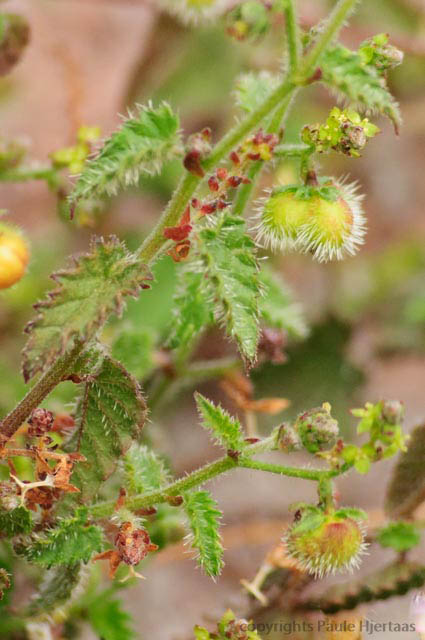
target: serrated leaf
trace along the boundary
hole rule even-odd
[[[39,587],[38,592],[28,609],[28,614],[32,616],[42,614],[46,614],[55,608],[66,603],[70,603],[74,593],[77,591],[82,578],[82,570],[80,562],[69,565],[56,567],[46,572],[43,580]]]
[[[188,262],[178,270],[178,279],[176,295],[174,297],[174,315],[172,324],[170,328],[170,335],[168,341],[170,348],[183,348],[191,342],[199,333],[203,328],[212,323],[213,319],[213,311],[205,294],[203,281],[204,277],[203,273],[196,270],[196,265]]]
[[[392,518],[397,519],[403,517],[408,518],[413,512],[425,499],[425,425],[420,425],[413,430],[407,451],[401,454],[395,468],[387,491],[386,502],[386,513]]]
[[[32,530],[33,526],[32,516],[30,511],[23,507],[18,507],[10,511],[0,509],[0,534],[11,537],[21,534],[27,534]]]
[[[60,520],[55,527],[33,537],[33,539],[15,547],[16,552],[24,557],[30,562],[49,568],[55,565],[69,565],[81,562],[87,563],[94,552],[100,551],[102,547],[103,533],[101,529],[94,525],[87,526],[86,521],[87,517],[85,510],[80,509],[74,517]]]
[[[107,356],[103,360],[101,369],[93,379],[86,382],[84,391],[77,403],[76,415],[77,429],[66,446],[66,451],[78,451],[86,457],[86,462],[80,462],[75,465],[71,482],[81,489],[81,498],[85,501],[94,496],[103,482],[113,473],[120,458],[138,437],[146,419],[146,404],[139,384],[124,368],[120,363]]]
[[[272,273],[270,269],[263,267],[258,275],[263,288],[263,295],[259,301],[260,314],[265,324],[268,326],[284,330],[293,338],[302,338],[309,334],[300,306],[293,302],[292,294],[289,288],[279,275]]]
[[[93,629],[98,636],[104,640],[131,640],[136,637],[132,625],[132,619],[130,615],[122,609],[122,602],[108,594],[102,593],[98,598],[90,602],[88,609],[88,618]]]
[[[123,298],[130,295],[136,298],[140,290],[151,277],[147,267],[141,263],[137,256],[129,253],[116,237],[112,236],[105,240],[96,238],[92,241],[90,253],[81,256],[67,269],[56,273],[52,277],[58,284],[57,288],[49,293],[47,299],[34,305],[38,313],[35,319],[25,327],[29,337],[23,353],[23,372],[26,381],[38,372],[43,370],[57,358],[70,350],[77,340],[86,342],[93,338],[106,321],[110,313],[120,314],[123,308]]]
[[[255,360],[259,336],[259,314],[258,301],[261,294],[261,286],[258,276],[258,267],[255,255],[255,244],[245,231],[245,223],[243,219],[222,214],[215,219],[211,227],[202,229],[198,235],[197,250],[205,277],[203,281],[205,293],[210,300],[214,301],[216,320],[225,327],[228,335],[235,339],[242,355],[251,365]]]
[[[401,118],[399,106],[387,88],[385,80],[379,73],[375,67],[363,63],[362,57],[356,52],[351,51],[341,45],[336,45],[323,54],[320,66],[322,73],[321,80],[346,98],[355,109],[381,113],[389,117],[397,131],[401,123]]]
[[[191,547],[198,552],[197,559],[199,564],[208,576],[214,577],[219,575],[223,566],[223,549],[219,532],[219,521],[222,515],[210,493],[206,490],[184,494],[184,507],[188,517],[191,530]]]
[[[239,107],[246,112],[250,113],[260,106],[278,85],[281,80],[277,74],[273,74],[267,71],[262,71],[258,73],[246,73],[240,76],[237,80],[235,90],[236,102]]]
[[[154,491],[161,488],[169,482],[170,475],[163,461],[151,450],[146,445],[134,444],[125,455],[124,466],[127,490],[133,494]]]
[[[392,548],[397,552],[402,552],[407,551],[419,544],[421,539],[420,533],[414,523],[406,522],[394,522],[379,530],[377,534],[377,540],[382,547],[388,547]]]
[[[368,518],[367,513],[363,510],[358,508],[350,507],[342,507],[335,512],[335,517],[350,518],[356,520],[365,520]]]
[[[224,410],[220,406],[216,406],[211,402],[199,393],[195,393],[195,398],[198,410],[202,419],[202,425],[214,436],[218,443],[228,450],[237,451],[241,451],[245,448],[244,435],[241,425],[237,419],[232,417]]]
[[[93,159],[88,161],[77,181],[70,197],[71,204],[80,199],[96,198],[106,195],[113,195],[120,189],[136,184],[142,174],[158,174],[163,164],[182,151],[181,139],[179,129],[179,119],[172,111],[168,104],[162,103],[158,108],[137,106],[137,113],[125,120],[120,128],[107,139],[97,155]]]

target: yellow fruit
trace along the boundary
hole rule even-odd
[[[0,224],[0,289],[5,289],[10,287],[17,282],[23,277],[29,258],[29,253],[27,244],[19,232],[4,224]]]

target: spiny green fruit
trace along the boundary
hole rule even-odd
[[[365,228],[364,230],[365,218],[360,204],[362,197],[357,194],[357,185],[348,184],[329,178],[321,178],[316,185],[288,185],[274,190],[267,199],[260,204],[257,229],[257,240],[266,246],[270,246],[273,250],[309,252],[320,262],[343,258],[347,255],[354,255],[364,240]]]
[[[300,518],[289,529],[284,538],[288,552],[297,562],[301,568],[309,573],[321,578],[325,575],[339,572],[350,571],[358,566],[360,557],[365,551],[364,534],[362,528],[355,519],[336,513],[326,514],[316,509],[311,509],[303,513]]]
[[[324,403],[321,407],[311,409],[299,415],[296,420],[294,425],[295,429],[299,436],[303,445],[309,452],[314,454],[324,449],[329,448],[335,443],[339,433],[338,423],[330,414],[331,407],[328,403]]]

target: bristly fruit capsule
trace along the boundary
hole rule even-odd
[[[342,511],[326,514],[312,506],[298,514],[295,521],[285,534],[284,539],[288,553],[296,560],[301,569],[320,578],[326,575],[338,572],[350,571],[359,566],[360,557],[365,553],[364,533],[361,526],[353,517],[347,517]]]
[[[303,445],[309,452],[314,454],[330,447],[335,443],[339,433],[338,423],[330,414],[331,407],[328,403],[324,403],[322,407],[311,409],[299,415],[295,422],[294,427],[300,438]]]
[[[266,246],[270,246],[273,250],[309,252],[319,261],[340,260],[346,255],[354,255],[364,241],[365,229],[365,218],[361,206],[361,197],[356,193],[357,187],[329,178],[319,178],[317,185],[287,185],[274,190],[267,199],[260,204],[257,228],[257,240]]]
[[[0,289],[5,289],[10,287],[19,281],[23,276],[29,260],[29,252],[27,243],[18,229],[4,223],[0,223]]]

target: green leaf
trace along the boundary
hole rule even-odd
[[[88,609],[88,618],[93,629],[99,638],[103,640],[130,640],[137,637],[132,627],[132,619],[130,615],[122,609],[122,603],[119,599],[114,598],[108,593],[102,593],[98,598],[90,602]]]
[[[375,67],[364,63],[362,57],[356,52],[351,51],[340,44],[326,51],[321,59],[322,81],[341,94],[350,101],[351,106],[358,110],[362,108],[367,111],[381,113],[389,117],[397,131],[402,121],[398,104],[390,93],[384,80]]]
[[[203,328],[212,323],[213,319],[212,306],[205,295],[203,280],[204,276],[191,261],[181,267],[178,272],[178,280],[176,294],[174,297],[174,315],[172,324],[170,328],[170,335],[168,341],[169,346],[174,349],[177,348],[184,349],[199,333]]]
[[[172,111],[169,105],[163,103],[155,109],[151,106],[145,107],[138,107],[136,113],[125,120],[120,129],[107,139],[97,155],[87,163],[79,177],[71,194],[70,201],[74,204],[77,200],[116,194],[118,190],[136,184],[143,173],[153,175],[159,173],[163,164],[182,152],[182,147],[179,128],[179,119]]]
[[[23,507],[18,507],[10,511],[0,509],[0,533],[9,537],[12,537],[21,534],[26,534],[30,532],[34,526],[32,519],[31,512]]]
[[[114,358],[122,363],[130,373],[140,380],[146,377],[151,373],[155,366],[153,358],[154,344],[153,332],[142,328],[137,328],[123,327],[118,337],[114,342],[112,346],[111,353]]]
[[[33,616],[48,613],[57,607],[66,604],[68,607],[72,602],[73,596],[78,594],[78,588],[84,578],[82,568],[80,562],[68,565],[55,567],[46,573],[42,582],[39,587],[37,595],[28,607],[28,614]]]
[[[278,85],[281,80],[277,74],[273,74],[267,71],[262,71],[258,73],[246,73],[240,76],[237,80],[235,89],[236,103],[245,112],[250,113],[260,106]]]
[[[241,426],[238,420],[230,415],[224,410],[220,406],[216,406],[199,393],[195,393],[195,398],[198,410],[202,419],[202,424],[206,430],[210,431],[216,439],[216,441],[226,449],[234,451],[241,451],[245,448],[244,434]]]
[[[90,341],[104,324],[111,313],[120,314],[123,308],[123,297],[130,295],[136,297],[140,290],[151,277],[146,266],[142,264],[136,255],[130,254],[122,243],[116,237],[112,236],[105,240],[96,238],[92,243],[90,252],[74,261],[68,269],[55,273],[52,277],[58,284],[57,288],[48,294],[47,299],[34,305],[38,313],[35,319],[25,327],[29,337],[23,353],[23,373],[26,381],[38,372],[43,370],[61,355],[68,351],[78,341]]]
[[[24,557],[29,561],[47,568],[56,565],[69,565],[81,562],[87,563],[94,552],[100,551],[102,547],[103,533],[101,529],[94,525],[86,525],[87,518],[86,509],[79,509],[74,517],[58,521],[55,527],[33,537],[33,539],[15,547],[16,552]]]
[[[197,559],[199,564],[208,576],[214,577],[219,575],[223,566],[223,549],[219,532],[219,521],[222,515],[218,509],[215,501],[207,490],[184,494],[184,506],[189,520],[191,531],[191,547],[198,552]]]
[[[139,383],[124,369],[121,364],[109,357],[105,357],[101,369],[93,379],[89,379],[85,384],[84,391],[77,403],[76,414],[77,429],[66,445],[66,450],[71,452],[77,450],[85,456],[88,461],[76,463],[72,477],[72,483],[79,487],[83,501],[91,499],[97,492],[101,484],[113,473],[120,458],[128,449],[134,440],[138,438],[146,417],[146,406]]]
[[[300,306],[293,302],[292,294],[289,288],[279,275],[274,273],[267,267],[263,267],[258,275],[263,288],[264,294],[259,301],[261,317],[266,325],[286,331],[290,337],[297,338],[302,338],[309,334]]]
[[[425,499],[425,425],[420,425],[413,430],[407,451],[402,453],[395,468],[387,491],[386,502],[386,512],[392,518],[396,519],[402,517],[408,518],[414,511]]]
[[[377,537],[379,544],[383,547],[389,547],[398,552],[402,552],[407,551],[419,544],[421,539],[420,533],[414,523],[402,522],[394,522],[379,530]]]
[[[126,486],[130,493],[134,494],[154,491],[169,483],[170,475],[163,461],[154,452],[144,445],[134,443],[125,456],[124,466],[126,481]]]
[[[255,255],[255,245],[252,239],[245,233],[245,220],[224,214],[215,218],[211,226],[201,230],[198,235],[197,249],[201,264],[199,270],[205,274],[203,282],[206,297],[214,302],[216,320],[226,328],[228,335],[235,339],[243,357],[251,364],[255,361],[259,334],[259,314],[258,301],[261,294],[261,286],[258,276],[258,267]]]
[[[338,509],[335,513],[336,517],[346,518],[350,518],[356,520],[365,520],[368,518],[367,513],[363,510],[358,508],[350,507],[345,507]]]

